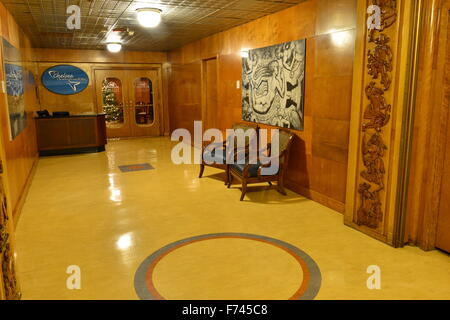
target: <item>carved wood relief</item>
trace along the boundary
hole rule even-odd
[[[383,31],[392,26],[397,20],[397,0],[372,0],[371,3],[380,7],[381,8],[382,20],[381,27],[380,31]],[[371,30],[373,31],[371,35],[377,31],[378,30]]]
[[[8,217],[6,195],[1,177],[0,178],[0,256],[1,270],[0,274],[2,279],[2,283],[5,299],[12,300],[20,299],[21,295],[17,284],[15,268],[15,262],[10,242],[10,236],[8,230]]]
[[[356,222],[359,227],[363,225],[375,230],[380,227],[384,219],[382,193],[385,189],[386,173],[385,159],[387,154],[388,148],[384,140],[384,128],[390,123],[392,107],[385,94],[391,87],[394,55],[390,44],[391,39],[385,32],[397,22],[397,0],[370,0],[368,5],[378,5],[381,10],[381,28],[369,31],[367,43],[371,47],[367,54],[367,72],[371,80],[365,89],[365,94],[369,103],[366,107],[363,114],[361,152],[364,169],[360,173],[358,192],[360,199],[360,206],[357,211]]]

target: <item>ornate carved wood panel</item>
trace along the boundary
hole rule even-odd
[[[393,26],[397,19],[397,0],[372,0],[372,4],[381,7],[381,28],[370,30],[368,37],[370,48],[367,55],[367,68],[368,74],[371,78],[371,82],[366,87],[365,92],[369,103],[364,112],[364,119],[362,125],[363,138],[361,147],[364,169],[359,173],[362,180],[359,184],[358,192],[361,198],[356,221],[357,225],[364,225],[373,229],[378,229],[384,220],[382,194],[385,189],[386,170],[385,162],[387,147],[384,141],[384,128],[388,125],[391,118],[392,105],[387,100],[385,93],[390,89],[392,82],[392,63],[394,56],[386,30]]]
[[[16,278],[15,261],[12,250],[10,233],[9,228],[9,221],[6,194],[3,183],[2,177],[0,175],[0,267],[0,278],[1,282],[0,286],[3,288],[3,298],[7,300],[13,300],[20,299],[21,294],[20,293]]]
[[[392,244],[397,220],[395,205],[397,200],[398,174],[402,167],[399,158],[403,127],[402,120],[406,105],[404,96],[408,80],[408,64],[411,36],[412,1],[398,0],[367,0],[358,2],[358,27],[357,52],[354,69],[354,84],[349,162],[349,173],[345,223],[376,238]],[[376,23],[370,24],[372,17]]]
[[[372,30],[368,32],[367,72],[371,82],[366,86],[365,91],[368,103],[363,113],[361,150],[363,163],[363,168],[360,173],[358,192],[360,196],[360,205],[357,212],[356,222],[359,226],[363,225],[373,229],[379,229],[384,220],[383,200],[386,182],[386,167],[385,163],[388,147],[384,141],[386,136],[384,128],[388,125],[391,119],[392,103],[385,93],[391,89],[394,54],[390,43],[392,39],[385,33],[397,22],[397,0],[370,0],[371,4],[381,7],[381,28]]]

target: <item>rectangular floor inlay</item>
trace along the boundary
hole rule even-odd
[[[119,169],[123,172],[131,172],[140,171],[151,170],[155,169],[154,167],[147,163],[143,163],[145,164],[139,164],[129,165],[119,166]]]

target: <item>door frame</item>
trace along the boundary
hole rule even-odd
[[[201,64],[201,107],[202,119],[203,123],[208,119],[207,110],[207,94],[206,90],[207,90],[206,82],[207,78],[206,74],[207,70],[207,62],[212,60],[216,60],[216,86],[217,104],[219,101],[219,64],[219,59],[220,55],[215,55],[202,59]],[[218,127],[217,126],[217,117],[215,117],[214,126]],[[203,125],[203,131],[205,128]]]
[[[447,133],[449,125],[448,120],[449,107],[445,104],[445,88],[444,84],[446,73],[446,68],[449,64],[447,56],[450,49],[449,33],[450,27],[450,0],[441,1],[437,0],[427,0],[423,2],[424,6],[422,28],[422,37],[420,41],[420,53],[417,97],[415,102],[414,123],[415,130],[413,140],[413,148],[411,156],[411,175],[409,179],[407,216],[408,232],[404,240],[414,243],[424,250],[435,250],[439,215],[441,187],[446,153],[445,146],[446,139],[450,138],[450,134]]]
[[[157,85],[156,89],[158,92],[157,97],[158,95],[159,117],[160,124],[159,129],[159,136],[163,136],[165,131],[165,119],[169,117],[166,110],[164,95],[166,89],[162,87],[163,83],[162,64],[129,64],[113,65],[103,64],[101,65],[95,65],[91,67],[91,73],[94,78],[94,83],[97,83],[96,74],[95,76],[97,70],[120,70],[124,71],[129,70],[148,70],[157,71]],[[96,84],[93,89],[94,93],[93,97],[95,109],[98,112],[100,112],[100,106],[98,105],[97,94],[98,94]]]

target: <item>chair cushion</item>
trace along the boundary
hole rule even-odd
[[[225,151],[224,149],[222,153],[220,152],[216,153],[216,149],[215,149],[211,151],[207,151],[205,150],[203,154],[203,160],[208,162],[211,163],[222,164],[226,164],[226,158]]]
[[[261,165],[260,163],[251,165],[248,171],[249,177],[253,178],[258,176],[258,170]],[[230,166],[242,174],[244,169],[246,166],[246,164],[234,164]]]
[[[258,170],[261,165],[261,164],[259,161],[257,164],[251,165],[248,171],[250,179],[258,176]],[[234,164],[230,166],[242,174],[246,164]],[[279,172],[279,168],[276,173],[272,174],[276,176]]]

